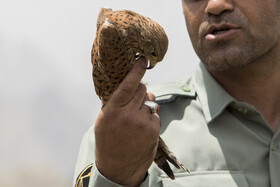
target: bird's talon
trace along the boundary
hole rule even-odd
[[[135,59],[136,61],[140,59],[141,56],[140,53],[136,53],[135,55]]]

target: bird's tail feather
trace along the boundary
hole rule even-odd
[[[176,157],[168,148],[160,136],[159,138],[159,142],[157,151],[156,156],[154,160],[158,167],[164,171],[171,179],[175,179],[175,178],[174,174],[167,161],[167,160],[171,163],[177,168],[189,172],[187,168],[182,164],[180,163]]]

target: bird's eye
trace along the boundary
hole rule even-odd
[[[153,51],[151,54],[153,57],[157,57],[157,53]]]

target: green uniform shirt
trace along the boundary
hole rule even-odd
[[[170,149],[185,166],[189,169],[191,173],[184,172],[171,166],[175,174],[176,180],[170,179],[153,163],[149,170],[149,174],[146,179],[141,185],[141,187],[148,186],[156,187],[161,186],[167,186],[174,187],[178,186],[205,187],[280,187],[280,127],[274,133],[261,114],[253,107],[245,103],[239,102],[229,95],[215,80],[209,73],[201,63],[199,67],[192,77],[178,82],[155,85],[149,89],[157,96],[157,101],[161,107],[159,113],[162,123],[161,132],[161,136],[164,140]],[[94,151],[95,147],[93,127],[91,127],[82,140],[79,157],[76,167],[74,182],[75,186],[78,177],[78,183],[91,186],[110,187],[118,187],[120,186],[108,180],[100,174],[94,164]]]

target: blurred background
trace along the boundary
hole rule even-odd
[[[72,178],[82,136],[89,127],[93,125],[101,105],[94,91],[91,75],[91,68],[90,53],[96,30],[96,18],[101,7],[110,7],[115,10],[122,9],[130,9],[151,18],[161,24],[169,38],[169,48],[165,58],[156,68],[146,73],[143,82],[151,84],[177,80],[193,72],[199,61],[192,48],[186,29],[180,0],[143,0],[139,1],[127,0],[22,0],[0,1],[0,187],[7,187],[61,187],[72,186]]]

